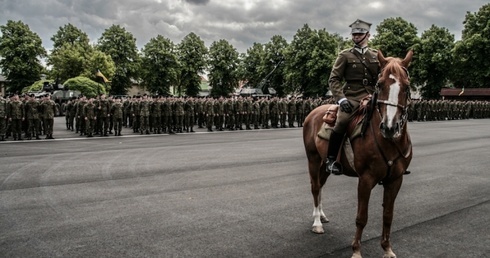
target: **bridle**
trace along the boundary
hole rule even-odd
[[[391,101],[388,100],[378,99],[379,94],[380,90],[380,85],[379,80],[378,80],[375,86],[375,102],[377,105],[378,114],[381,116],[380,108],[380,104],[382,104],[399,108],[402,110],[401,121],[399,125],[402,129],[408,119],[408,105],[403,105],[399,103],[395,103]],[[405,94],[406,97],[404,102],[408,102],[410,99],[410,87],[411,86],[407,85]],[[410,80],[410,76],[408,71],[407,68],[402,66],[402,68],[405,72]],[[383,72],[383,68],[380,73],[381,75]]]
[[[394,163],[398,160],[402,158],[407,158],[411,153],[411,142],[405,151],[401,149],[399,145],[395,143],[395,141],[391,139],[388,141],[397,151],[397,156],[391,159],[389,159],[380,144],[379,140],[375,136],[374,142],[384,161],[387,166],[386,176],[378,183],[383,184],[391,177],[391,169]],[[404,127],[408,120],[408,105],[403,105],[399,103],[395,103],[389,100],[377,99],[380,91],[380,84],[379,79],[375,86],[375,91],[373,95],[373,103],[376,103],[377,114],[378,113],[381,120],[383,120],[380,110],[380,104],[382,104],[399,108],[402,110],[401,120],[399,123],[399,127],[402,131]],[[411,86],[407,85],[405,96],[406,96],[405,102],[409,102],[407,101],[410,100],[410,87]],[[408,70],[404,67],[401,68],[405,71],[409,79]],[[375,134],[373,126],[371,122],[371,130],[373,134]],[[383,71],[382,69],[381,75]]]

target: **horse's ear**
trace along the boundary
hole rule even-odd
[[[377,52],[377,56],[380,63],[380,67],[382,67],[383,68],[386,64],[387,62],[381,51],[382,50],[378,50]]]
[[[406,56],[402,61],[402,63],[403,67],[408,68],[408,66],[409,66],[413,56],[413,50],[411,49],[406,55]]]

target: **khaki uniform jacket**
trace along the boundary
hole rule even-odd
[[[377,51],[369,48],[363,55],[353,48],[342,51],[337,58],[333,67],[329,80],[329,86],[336,102],[344,98],[351,99],[359,101],[368,94],[372,94],[380,72],[379,63],[377,56]]]

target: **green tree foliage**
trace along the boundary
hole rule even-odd
[[[451,50],[454,46],[454,37],[446,28],[442,28],[432,25],[431,28],[424,32],[421,37],[420,43],[414,48],[414,52],[417,53],[417,58],[418,62],[414,63],[414,68],[411,76],[412,78],[411,83],[417,85],[422,85],[421,91],[423,98],[430,99],[435,99],[440,98],[440,89],[447,84],[451,71],[452,61]]]
[[[53,78],[62,83],[66,81],[67,79],[76,77],[81,75],[92,79],[96,81],[101,81],[95,75],[99,69],[107,78],[111,78],[114,74],[115,68],[111,58],[100,51],[93,48],[89,43],[89,39],[86,33],[71,24],[69,24],[59,28],[57,32],[51,39],[53,42],[53,49],[50,55],[49,55],[47,64],[51,66],[50,77]]]
[[[247,82],[246,86],[251,88],[260,87],[261,80],[266,76],[266,73],[264,65],[265,63],[265,49],[263,44],[259,43],[254,43],[252,47],[247,50],[246,54],[242,56],[240,64],[240,79]]]
[[[227,96],[234,92],[238,85],[239,77],[237,71],[239,60],[239,55],[237,51],[228,41],[222,39],[212,43],[209,49],[209,63],[210,69],[209,73],[210,85],[212,88],[210,94],[213,96]]]
[[[81,94],[82,94],[88,97],[95,97],[100,94],[107,93],[103,85],[99,83],[95,82],[87,77],[80,76],[78,77],[72,78],[67,80],[64,84],[64,88],[70,90],[77,90],[81,92]]]
[[[477,88],[484,87],[490,87],[490,58],[490,48],[488,47],[490,44],[490,4],[486,4],[480,8],[478,12],[474,13],[467,12],[464,23],[464,29],[462,33],[462,40],[457,42],[456,43],[452,53],[453,55],[454,63],[453,72],[451,77],[456,86],[461,87]]]
[[[394,57],[405,57],[408,50],[413,48],[417,44],[419,43],[419,39],[417,35],[417,29],[414,24],[410,23],[399,17],[396,18],[388,18],[382,21],[376,28],[377,33],[371,43],[374,48],[381,50],[385,57],[391,56]],[[413,57],[416,58],[416,53]]]
[[[126,29],[118,25],[113,25],[104,31],[101,38],[98,39],[97,49],[110,56],[115,64],[115,72],[111,84],[111,94],[119,95],[126,94],[127,91],[132,85],[131,79],[139,79],[139,74],[138,74],[140,62],[140,57],[139,57],[136,45],[136,40],[131,33],[126,31]]]
[[[58,48],[52,51],[52,52],[48,58],[47,64],[51,66],[52,68],[50,73],[50,77],[55,79],[61,83],[67,80],[67,79],[79,76],[84,70],[87,66],[88,57],[89,53],[79,43],[71,44],[67,43],[62,45]]]
[[[20,21],[13,21],[9,20],[6,25],[0,26],[0,28],[2,35],[0,38],[0,67],[7,80],[9,81],[7,91],[14,92],[20,92],[23,88],[31,85],[40,78],[44,70],[44,69],[39,59],[46,56],[46,51],[42,46],[41,38],[35,33],[31,31],[27,25]]]
[[[155,38],[152,38],[144,47],[142,51],[142,74],[143,84],[150,92],[162,95],[169,95],[171,85],[176,85],[179,72],[179,65],[177,59],[176,51],[174,43],[168,39],[160,35]]]
[[[179,93],[185,92],[186,96],[196,96],[199,94],[201,81],[201,76],[206,68],[208,51],[203,40],[194,33],[187,34],[178,46],[178,57],[180,65],[179,88]]]
[[[282,96],[286,95],[285,90],[285,53],[288,46],[286,39],[279,35],[274,35],[268,43],[265,44],[265,48],[264,69],[268,72],[267,77],[265,83],[265,89],[269,88],[273,88],[276,92],[278,96]],[[267,89],[264,93],[268,93]]]
[[[286,73],[287,87],[287,92],[300,93],[307,97],[314,96],[325,96],[328,84],[328,80],[333,63],[336,57],[336,53],[338,48],[338,43],[335,37],[330,34],[323,29],[319,31],[312,30],[306,23],[303,28],[296,33],[286,52],[287,69]]]

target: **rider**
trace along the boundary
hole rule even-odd
[[[361,99],[373,93],[380,69],[376,50],[368,48],[369,32],[371,23],[366,22],[358,19],[350,25],[351,29],[352,40],[354,43],[354,47],[343,51],[338,55],[330,75],[329,82],[329,86],[335,100],[339,104],[340,108],[334,128],[329,141],[327,161],[326,160],[327,171],[336,175],[342,174],[340,166],[336,161],[341,144],[348,125],[358,110]]]

